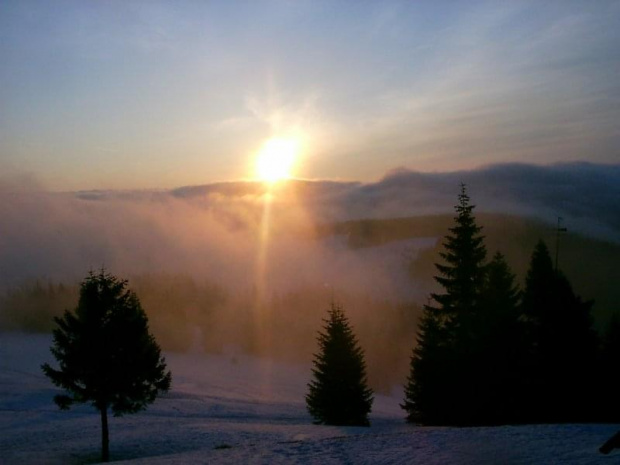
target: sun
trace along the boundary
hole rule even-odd
[[[300,144],[298,140],[294,139],[272,138],[265,142],[259,152],[256,159],[256,173],[258,178],[263,181],[272,183],[291,177],[292,170],[300,150]]]

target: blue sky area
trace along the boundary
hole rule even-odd
[[[620,1],[516,1],[512,2],[446,1],[173,1],[3,1],[0,5],[0,171],[6,176],[31,175],[49,190],[165,187],[252,178],[252,159],[266,139],[276,137],[300,140],[302,148],[294,173],[297,177],[373,181],[399,166],[422,171],[451,171],[504,162],[545,163],[580,161],[620,163]]]

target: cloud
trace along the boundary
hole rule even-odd
[[[358,256],[341,241],[322,242],[313,240],[313,221],[298,194],[312,198],[314,189],[326,193],[343,188],[336,183],[310,184],[300,192],[290,192],[285,200],[274,198],[269,208],[265,206],[266,197],[256,184],[242,183],[183,188],[171,191],[102,191],[67,193],[21,192],[0,189],[0,286],[15,285],[26,279],[40,278],[73,282],[80,279],[90,270],[104,266],[114,273],[125,277],[145,273],[178,273],[190,275],[197,280],[208,279],[236,291],[264,287],[265,292],[284,292],[298,287],[328,284],[344,290],[372,284],[374,289],[390,294],[392,285],[387,270],[371,266],[375,258]]]
[[[80,279],[89,269],[105,266],[122,275],[150,272],[187,273],[196,277],[208,277],[226,286],[233,285],[248,288],[255,287],[261,256],[267,265],[263,283],[270,289],[286,289],[328,282],[346,289],[369,288],[386,295],[398,288],[405,288],[401,248],[387,248],[376,254],[349,250],[344,238],[315,239],[316,226],[326,222],[360,218],[388,218],[452,212],[461,182],[465,182],[478,211],[508,213],[535,217],[554,224],[559,215],[571,231],[620,242],[620,165],[600,165],[581,163],[544,166],[520,164],[491,165],[477,170],[437,173],[424,173],[401,169],[393,171],[377,182],[369,184],[328,181],[295,181],[272,193],[268,218],[265,204],[266,186],[248,182],[183,187],[172,190],[112,191],[84,191],[64,194],[17,189],[5,180],[0,187],[0,279],[3,285],[18,283],[26,278]]]
[[[506,213],[535,217],[551,223],[559,216],[576,232],[620,242],[620,165],[601,165],[586,163],[566,163],[546,166],[522,164],[506,164],[490,165],[479,169],[439,173],[424,173],[401,169],[393,172],[377,183],[362,185],[343,196],[340,202],[349,217],[384,217],[403,216],[452,211],[461,181],[468,185],[470,194],[479,211]]]

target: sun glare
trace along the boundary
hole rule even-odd
[[[300,149],[298,140],[292,139],[286,139],[275,138],[267,140],[257,155],[256,164],[256,173],[259,179],[265,182],[274,182],[289,178]]]

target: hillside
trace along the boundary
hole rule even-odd
[[[433,289],[434,263],[440,260],[438,253],[441,249],[441,238],[446,235],[453,222],[452,214],[444,214],[385,219],[365,219],[323,224],[318,229],[318,237],[340,236],[345,237],[349,247],[353,249],[369,248],[415,238],[435,238],[435,247],[426,249],[415,254],[410,271],[415,282],[423,282],[429,291]],[[568,231],[560,236],[559,268],[570,278],[576,292],[586,300],[595,299],[594,312],[598,322],[605,321],[612,312],[620,311],[620,288],[616,285],[620,280],[620,244],[572,233],[568,224]],[[539,239],[543,239],[554,254],[556,245],[556,225],[529,218],[519,216],[487,213],[477,213],[477,220],[483,228],[489,255],[501,250],[519,279],[523,283],[533,248]]]

